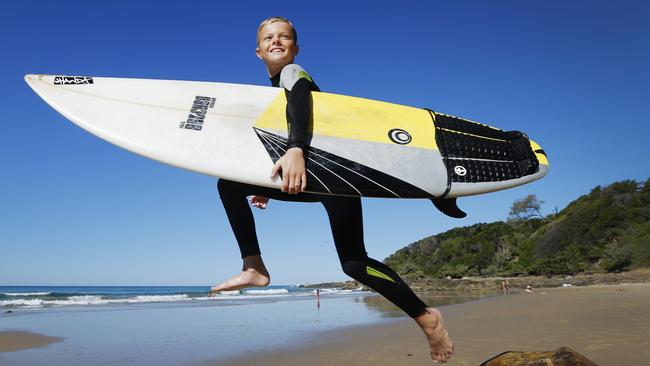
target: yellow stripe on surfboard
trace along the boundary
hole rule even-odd
[[[438,150],[435,141],[435,128],[430,114],[425,110],[396,104],[354,97],[318,92],[311,92],[314,104],[314,115],[313,134],[317,135],[389,144],[395,144],[389,137],[389,131],[395,128],[405,129],[411,135],[412,141],[406,146]],[[284,92],[280,92],[271,104],[262,114],[255,124],[256,128],[286,131],[287,126],[286,117],[286,98]],[[548,159],[544,154],[535,153],[540,164],[548,165]],[[535,142],[530,140],[531,147],[534,151],[542,148]],[[467,133],[452,131],[461,134]]]
[[[437,149],[435,141],[435,129],[430,114],[426,111],[421,109],[361,98],[345,96],[319,92],[312,92],[314,106],[313,117],[313,134],[318,135],[389,144],[395,144],[389,137],[389,131],[395,128],[405,129],[411,135],[412,141],[406,146],[428,149]],[[286,130],[286,98],[284,92],[280,92],[276,98],[255,123],[255,127],[262,129]]]

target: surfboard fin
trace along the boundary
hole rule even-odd
[[[463,218],[468,215],[457,206],[457,198],[448,198],[444,199],[438,198],[431,199],[431,200],[435,207],[444,214],[451,217],[456,218]]]

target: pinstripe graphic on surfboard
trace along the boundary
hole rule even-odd
[[[309,172],[318,178],[318,182],[308,181],[308,191],[319,193],[326,193],[334,188],[338,192],[343,192],[347,195],[356,196],[392,197],[397,198],[405,196],[410,197],[429,198],[433,197],[429,193],[401,180],[358,163],[330,153],[310,145],[307,154],[306,164]],[[283,151],[288,139],[257,128],[253,128],[267,150],[274,164],[280,157],[277,150]]]

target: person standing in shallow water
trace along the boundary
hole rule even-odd
[[[285,201],[300,202],[320,202],[326,209],[338,256],[344,272],[351,277],[368,286],[385,297],[411,316],[426,335],[429,345],[432,359],[436,362],[446,362],[453,354],[454,348],[443,321],[442,315],[437,309],[426,306],[394,271],[384,264],[367,256],[363,236],[361,198],[310,194],[305,192],[307,181],[305,154],[308,149],[308,129],[311,118],[311,92],[320,90],[307,72],[293,61],[299,51],[297,32],[290,21],[282,17],[272,17],[263,21],[258,28],[256,55],[264,62],[272,85],[283,88],[287,99],[286,113],[288,125],[288,140],[284,154],[276,163],[270,172],[271,178],[282,172],[282,186],[280,190],[257,186],[220,179],[218,183],[219,194],[232,229],[238,243],[243,261],[243,271],[211,289],[211,294],[250,287],[262,287],[270,284],[270,275],[262,259],[251,208],[246,197],[252,196],[250,205],[262,209],[266,208],[269,198]]]

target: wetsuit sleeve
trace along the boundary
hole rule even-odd
[[[280,78],[280,86],[284,88],[287,101],[286,114],[288,125],[288,140],[286,148],[287,150],[294,147],[300,147],[305,153],[307,145],[309,125],[312,117],[311,92],[314,88],[314,84],[311,78],[301,66],[294,64],[289,64],[282,70]]]

